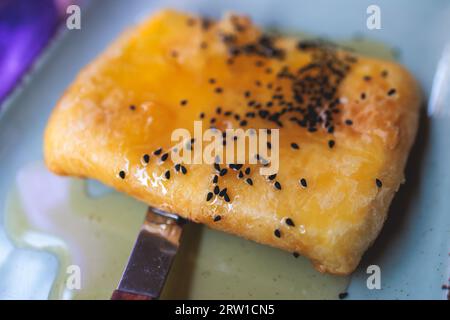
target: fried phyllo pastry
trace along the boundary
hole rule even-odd
[[[150,205],[217,229],[308,257],[319,271],[337,274],[349,274],[355,269],[363,254],[380,232],[393,197],[402,182],[406,160],[417,130],[420,99],[418,86],[410,74],[396,63],[360,56],[321,40],[303,40],[264,33],[245,16],[229,15],[219,22],[166,9],[126,32],[78,75],[56,106],[46,127],[44,151],[46,164],[56,174],[96,179]],[[225,164],[219,156],[216,163],[175,163],[170,156],[173,146],[171,135],[175,129],[185,128],[192,132],[194,121],[202,121],[203,129],[223,130],[228,128],[279,129],[279,170],[264,176],[259,169],[269,165],[256,153],[257,163]],[[193,138],[185,148],[191,149],[201,142]],[[223,135],[228,143],[237,139]]]

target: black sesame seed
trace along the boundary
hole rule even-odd
[[[361,98],[362,100],[366,99],[366,94],[365,93],[361,93]]]
[[[244,164],[229,164],[229,168],[237,171],[241,169],[243,165]]]
[[[183,175],[187,174],[187,170],[185,166],[181,166],[181,170],[182,174],[185,174]]]
[[[248,166],[245,170],[245,174],[248,175],[250,174],[251,170],[250,166],[249,168]]]
[[[235,57],[239,55],[240,53],[240,49],[236,47],[232,47],[229,49],[229,53],[230,55]]]
[[[153,152],[154,155],[158,155],[161,154],[162,150],[162,148],[159,148]]]
[[[236,36],[232,34],[221,34],[222,41],[227,44],[232,43],[236,41]]]
[[[216,108],[216,112],[217,114],[221,114],[222,110],[220,106]]]
[[[335,141],[333,140],[329,140],[328,143],[328,145],[330,149],[334,147],[335,145]]]
[[[264,65],[264,61],[259,60],[255,62],[255,66],[258,67],[262,67]]]
[[[222,168],[224,169],[221,169],[219,175],[222,176],[226,175],[228,171],[226,168]]]
[[[220,188],[216,185],[214,188],[214,193],[215,195],[219,194],[220,190]]]
[[[366,81],[370,81],[372,79],[371,76],[366,75],[366,77],[365,75],[363,79]]]
[[[216,162],[215,161],[214,166],[215,170],[219,172],[221,171],[220,165]]]
[[[277,175],[275,174],[268,176],[269,181],[270,180],[274,180],[275,179]]]
[[[166,180],[167,179],[170,179],[170,170],[167,170],[164,175],[165,175]]]
[[[241,170],[238,175],[238,178],[243,178],[244,176],[244,175]]]
[[[376,180],[376,184],[378,188],[381,188],[382,186],[382,181],[381,180],[377,178]]]
[[[187,18],[187,25],[190,26],[194,26],[196,22],[197,21],[193,18],[189,18],[188,20]]]
[[[277,181],[274,183],[274,187],[279,190],[281,190],[282,189],[281,184]]]
[[[287,218],[285,221],[285,223],[289,226],[294,227],[295,225],[292,219],[291,218]]]
[[[246,121],[248,120],[243,120],[240,122],[240,126],[246,126],[248,122]]]
[[[210,201],[212,198],[213,197],[213,193],[212,192],[208,192],[206,199],[206,201]]]
[[[223,197],[225,201],[226,202],[230,202],[230,198],[229,198],[228,194],[225,193]]]
[[[293,252],[293,256],[296,258],[298,258],[300,256],[298,252]]]
[[[269,142],[267,142],[267,148],[270,149],[271,149],[271,143]]]
[[[352,126],[353,122],[351,119],[346,119],[345,122],[345,124],[350,126],[351,124]]]
[[[274,235],[278,238],[281,238],[281,231],[279,229],[275,229],[274,231]]]
[[[150,159],[150,156],[148,154],[144,154],[143,159],[143,160],[145,163],[149,163]]]
[[[387,96],[391,96],[395,94],[396,93],[396,89],[393,88],[389,90],[387,94],[389,95]]]
[[[341,300],[346,298],[348,295],[348,293],[346,292],[341,292],[343,293],[339,293],[338,297],[340,298],[338,299],[342,299]]]
[[[162,162],[166,161],[169,155],[170,154],[166,153],[161,156],[161,161],[164,161]]]
[[[201,21],[201,26],[204,31],[208,30],[211,26],[213,23],[213,21],[211,19],[207,18],[202,18]]]
[[[388,76],[388,71],[387,70],[383,70],[381,73],[381,76],[385,78]]]
[[[130,105],[129,109],[130,107],[130,110],[134,111],[136,108],[134,105]]]
[[[218,175],[214,175],[212,182],[215,184],[217,184],[218,180],[219,176],[218,178]]]
[[[124,172],[123,170],[119,172],[119,176],[121,179],[125,179],[126,173],[125,175],[125,170]]]
[[[222,189],[219,193],[218,193],[220,197],[222,197],[226,194],[227,190],[227,188]]]
[[[207,81],[211,84],[215,84],[216,82],[217,81],[213,78],[211,78]]]
[[[253,183],[253,182],[251,178],[247,178],[246,180],[247,184],[251,185],[252,187]]]
[[[201,112],[199,116],[200,119],[203,119],[205,117],[205,113],[203,112]]]
[[[250,91],[246,91],[244,94],[244,95],[246,98],[250,97],[251,93]]]
[[[259,114],[260,117],[264,119],[264,118],[268,118],[267,117],[269,114],[270,113],[266,110],[259,110],[258,114]]]
[[[221,216],[220,215],[216,215],[213,220],[215,222],[217,222],[221,220]]]
[[[180,103],[183,107],[184,106],[189,102],[185,99],[184,99],[180,101]]]
[[[221,87],[217,87],[215,90],[215,92],[219,94],[223,92],[223,89]]]
[[[300,149],[299,148],[298,144],[296,143],[291,143],[291,147],[296,150]]]
[[[176,171],[179,172],[181,168],[181,165],[179,164],[177,164],[174,166]]]
[[[307,187],[307,183],[306,179],[302,178],[301,177],[300,182],[301,186],[305,188]]]

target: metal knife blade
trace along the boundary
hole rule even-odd
[[[185,220],[175,214],[171,214],[149,206],[143,226],[141,228],[128,262],[118,286],[114,292],[111,299],[116,300],[143,300],[158,299],[162,290],[173,260],[179,246],[179,241]]]

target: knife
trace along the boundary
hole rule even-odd
[[[163,287],[175,255],[178,249],[183,227],[186,221],[182,218],[176,215],[159,210],[155,208],[149,207],[147,213],[145,221],[141,228],[128,262],[118,286],[112,295],[111,300],[147,300],[158,299]]]

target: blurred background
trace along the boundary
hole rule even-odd
[[[82,4],[83,0],[0,0],[0,68],[1,72],[0,81],[0,104],[28,69],[47,44],[49,40],[53,37],[59,25],[63,22],[66,15],[66,10],[69,4]]]

